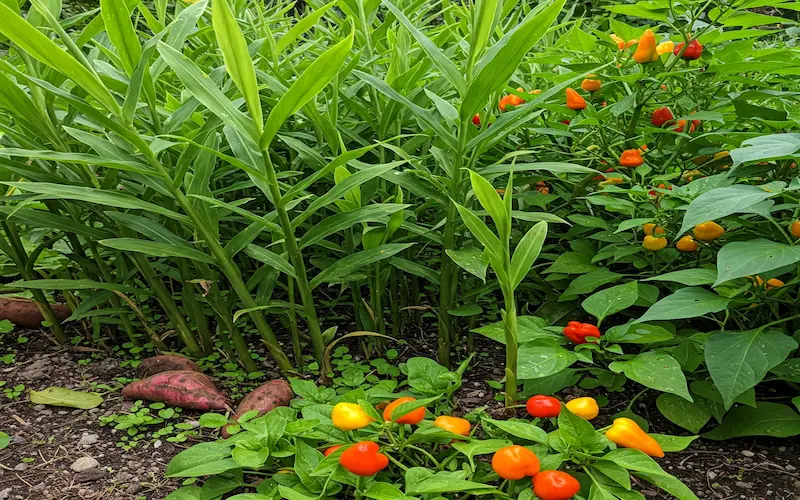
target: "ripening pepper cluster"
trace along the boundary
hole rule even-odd
[[[380,445],[372,441],[361,441],[347,447],[340,455],[339,462],[345,469],[359,476],[373,476],[388,466],[389,458],[380,452]],[[346,431],[353,431],[366,427],[375,421],[359,404],[342,402],[335,405],[331,414],[333,425],[338,429]],[[413,403],[416,399],[409,397],[401,397],[389,403],[383,410],[383,418],[386,423],[405,425],[418,425],[425,417],[425,406],[419,406],[401,415],[394,416],[400,406],[406,403]],[[462,418],[443,415],[436,418],[433,425],[450,433],[462,436],[469,436],[471,428],[470,422]],[[326,457],[337,452],[341,448],[348,445],[336,445],[328,448],[323,452]]]
[[[535,453],[527,448],[517,445],[513,445],[502,448],[493,454],[491,463],[494,471],[503,479],[512,481],[530,477],[534,494],[541,500],[568,500],[577,494],[580,490],[580,484],[577,479],[565,472],[556,470],[540,471],[540,462]]]

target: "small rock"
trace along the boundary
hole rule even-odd
[[[32,491],[36,492],[40,492],[44,490],[46,487],[45,483],[42,482],[32,487]]]
[[[658,495],[656,491],[651,490],[647,489],[643,489],[645,490],[641,490],[641,493],[646,496],[651,497],[655,497]]]
[[[21,472],[26,471],[29,467],[29,465],[25,463],[18,463],[14,468],[15,471]]]
[[[68,411],[64,410],[58,412],[58,415],[68,415],[69,413]]]
[[[751,458],[755,456],[755,453],[749,450],[743,450],[742,449],[741,454],[746,457]]]
[[[199,428],[200,426],[200,425],[199,421],[193,420],[189,420],[185,422],[193,428]]]
[[[21,436],[13,436],[10,441],[11,446],[12,445],[22,445],[27,444],[27,439]]]
[[[753,488],[753,484],[751,483],[746,482],[742,481],[736,481],[735,484],[736,487],[749,490]]]
[[[153,444],[154,449],[157,449],[161,447],[163,443],[162,442],[161,440],[156,440]]]
[[[102,478],[107,474],[104,470],[97,468],[92,468],[80,472],[76,474],[74,479],[76,483],[84,483],[93,482]]]
[[[787,465],[783,468],[788,472],[793,472],[797,471],[797,467],[796,467],[792,465]]]
[[[141,490],[141,486],[138,482],[136,483],[131,483],[128,487],[126,491],[128,494],[133,495],[137,493]]]
[[[707,474],[708,479],[713,481],[713,480],[717,478],[717,473],[713,471],[708,471]]]
[[[7,500],[9,497],[11,493],[11,488],[10,487],[0,491],[0,500]]]
[[[33,408],[34,411],[41,411],[45,409],[46,408],[45,405],[37,404],[38,405],[34,405]]]
[[[31,381],[36,380],[41,380],[47,378],[53,366],[52,362],[50,360],[43,358],[39,358],[19,373],[20,377],[23,379]]]
[[[99,439],[99,435],[92,433],[83,433],[78,443],[78,446],[85,447],[91,446],[97,443]]]
[[[99,462],[95,459],[89,456],[85,456],[77,459],[70,467],[73,471],[78,473],[94,468],[99,467]]]
[[[778,446],[778,451],[782,453],[786,451],[786,447],[784,446],[780,446],[779,448]]]

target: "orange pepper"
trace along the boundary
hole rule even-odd
[[[657,226],[653,223],[645,223],[643,226],[643,230],[645,235],[661,234],[665,234],[665,230],[663,227]]]
[[[624,167],[637,167],[643,164],[644,161],[641,155],[641,151],[637,149],[630,149],[624,151],[620,157],[620,165]]]
[[[518,445],[512,445],[500,449],[493,455],[492,462],[492,469],[502,478],[508,480],[518,480],[524,477],[534,476],[539,473],[540,467],[539,459],[533,452],[528,449]]]
[[[386,407],[383,412],[383,417],[385,421],[392,421],[401,424],[417,425],[425,418],[425,407],[420,407],[415,409],[399,418],[395,419],[391,415],[397,407],[404,403],[416,401],[416,399],[411,397],[402,397],[395,400],[388,405]]]
[[[680,252],[692,253],[697,251],[699,247],[697,243],[694,240],[692,236],[686,235],[679,239],[680,240],[676,243],[676,247]]]
[[[657,252],[663,249],[667,246],[668,242],[666,238],[648,235],[644,237],[642,245],[643,248],[649,251]]]
[[[791,224],[790,229],[791,235],[795,238],[799,238],[800,240],[800,220],[796,220]]]
[[[718,224],[712,221],[709,221],[696,225],[693,230],[694,237],[702,241],[706,241],[706,242],[715,240],[722,236],[725,232],[724,228]]]
[[[458,434],[463,436],[467,436],[470,434],[471,424],[466,419],[450,416],[443,415],[436,418],[434,422],[435,426],[455,434]]]
[[[652,457],[663,457],[664,453],[661,447],[656,440],[643,431],[639,425],[634,420],[627,418],[616,418],[611,428],[606,431],[606,437],[611,441],[620,446],[627,448],[636,449]]]
[[[643,64],[653,62],[659,59],[659,55],[657,51],[657,46],[655,36],[652,30],[646,29],[639,41],[637,49],[632,57],[638,63]]]
[[[571,88],[566,88],[566,104],[569,109],[574,110],[582,110],[586,108],[587,104],[585,100],[578,92]]]
[[[582,81],[581,86],[582,89],[589,92],[596,92],[600,90],[602,85],[601,80],[587,78]],[[589,75],[590,77],[595,75]]]

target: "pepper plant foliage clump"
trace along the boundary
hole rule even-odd
[[[0,169],[4,186],[0,246],[18,279],[3,288],[33,296],[59,343],[69,341],[49,302],[56,290],[93,336],[167,351],[176,345],[196,358],[218,349],[249,372],[257,371],[250,343],[261,339],[284,374],[302,372],[314,361],[327,379],[332,346],[355,336],[368,356],[424,328],[436,334],[438,361],[447,368],[473,353],[476,333],[505,345],[504,398],[509,406],[532,394],[551,394],[572,385],[615,392],[638,382],[641,395],[654,390],[662,415],[695,434],[714,419],[719,425],[704,435],[715,440],[746,435],[792,436],[800,433],[797,343],[800,240],[796,77],[800,54],[791,42],[797,33],[794,2],[770,2],[787,17],[761,15],[758,0],[606,2],[598,8],[557,0],[537,3],[485,0],[464,4],[387,0],[281,3],[216,0],[192,1],[101,0],[98,9],[63,20],[58,0],[2,1],[0,9],[0,108]],[[779,396],[760,402],[760,383],[775,385]],[[584,452],[605,450],[587,432]],[[637,395],[621,417],[646,425],[632,410]],[[291,335],[291,352],[286,352],[275,330]],[[62,254],[56,265],[41,266],[41,257]]]

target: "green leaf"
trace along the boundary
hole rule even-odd
[[[610,370],[616,373],[623,373],[630,379],[650,388],[678,395],[687,400],[694,401],[688,390],[686,379],[679,363],[672,357],[662,352],[654,351],[647,351],[628,360],[612,362],[609,366]]]
[[[800,358],[792,358],[786,360],[769,371],[779,379],[794,383],[800,383]]]
[[[364,497],[375,500],[413,500],[412,498],[407,496],[399,489],[395,486],[391,484],[383,482],[373,482],[364,494]]]
[[[32,403],[37,404],[65,407],[83,409],[90,409],[95,408],[104,402],[104,398],[100,394],[76,391],[60,387],[49,387],[39,391],[31,390],[29,394]]]
[[[476,440],[469,442],[456,442],[452,444],[453,448],[454,448],[471,459],[475,456],[491,454],[502,448],[513,444],[512,441],[499,439],[491,439],[487,440]]]
[[[521,316],[517,318],[518,324],[518,344],[521,345],[541,338],[554,339],[559,339],[562,337],[545,329],[548,325],[544,319],[532,316]],[[502,320],[488,325],[471,330],[502,344],[506,344],[505,333],[505,324]]]
[[[167,466],[165,474],[168,477],[197,477],[217,474],[241,467],[231,457],[231,446],[218,442],[196,444],[188,449],[181,452],[173,458]]]
[[[547,236],[548,226],[546,222],[540,222],[536,224],[525,234],[516,247],[511,262],[511,288],[515,290],[529,272],[534,262],[539,255],[545,240]]]
[[[319,242],[328,236],[358,224],[369,222],[380,222],[390,215],[411,206],[404,204],[381,203],[370,205],[330,216],[314,226],[305,233],[298,243],[301,249]]]
[[[497,232],[503,240],[507,240],[510,235],[511,225],[511,221],[510,216],[502,199],[494,187],[484,178],[470,169],[469,174],[473,191],[481,206],[488,212],[497,228]]]
[[[199,67],[182,53],[163,42],[158,42],[158,50],[162,57],[178,77],[195,99],[199,101],[214,114],[227,123],[234,125],[244,136],[252,138],[256,137],[256,129],[252,121],[238,109]]]
[[[264,131],[259,141],[259,145],[262,150],[267,150],[276,134],[287,119],[319,94],[338,74],[350,52],[353,42],[355,30],[352,30],[349,36],[323,53],[312,63],[306,69],[295,81],[271,111],[267,120]]]
[[[730,300],[698,287],[683,288],[660,300],[647,310],[636,322],[641,322],[690,318],[701,316],[706,314],[719,312],[726,309]]]
[[[645,279],[641,281],[659,281],[676,282],[688,286],[711,285],[717,280],[717,271],[714,269],[698,268],[696,269],[684,269]]]
[[[463,221],[470,232],[484,247],[489,254],[493,269],[501,282],[506,282],[509,278],[504,274],[505,268],[503,259],[505,254],[500,240],[488,227],[483,221],[470,210],[457,203],[455,203]]]
[[[478,495],[489,494],[498,490],[495,487],[481,483],[466,480],[459,477],[458,473],[450,472],[437,472],[430,477],[418,481],[406,482],[406,493],[409,495],[426,495],[451,492],[455,492],[467,494]]]
[[[733,409],[726,414],[721,425],[703,435],[704,439],[721,440],[747,436],[767,436],[783,438],[800,435],[800,415],[789,406],[770,402],[759,402],[757,408],[752,408],[748,406],[740,406]]]
[[[586,420],[574,414],[567,407],[563,406],[558,417],[558,436],[568,444],[583,450],[588,450],[592,445],[596,438],[597,434],[592,424]]]
[[[339,1],[335,0],[317,9],[300,20],[279,39],[275,46],[275,50],[276,54],[280,54],[304,33],[316,25],[325,13]]]
[[[661,394],[656,401],[657,406],[660,412],[669,420],[675,424],[694,433],[698,433],[702,428],[710,419],[712,415],[705,407],[697,403],[691,402],[672,394]]]
[[[649,435],[658,442],[664,452],[677,452],[682,451],[689,447],[691,443],[700,438],[700,436],[678,436],[650,433]]]
[[[399,269],[407,273],[424,278],[435,285],[439,285],[439,273],[430,268],[416,262],[410,261],[400,257],[392,257],[390,260],[390,264]]]
[[[717,258],[718,276],[713,286],[717,286],[722,283],[737,278],[765,273],[785,266],[789,266],[800,261],[800,247],[793,246],[764,239],[756,239],[743,242],[730,242],[718,251]]]
[[[462,121],[470,118],[484,106],[489,96],[503,87],[508,81],[528,51],[544,36],[563,8],[567,0],[554,0],[548,4],[542,3],[529,13],[522,21],[509,31],[494,45],[487,52],[477,63],[475,69],[475,77],[469,85],[461,105],[460,114]],[[480,26],[484,26],[490,20],[484,20]]]
[[[202,252],[191,247],[134,238],[116,238],[112,239],[106,239],[98,241],[101,245],[127,252],[134,252],[156,257],[178,257],[213,264],[216,262],[212,257]]]
[[[779,365],[798,345],[796,341],[779,330],[770,330],[762,331],[758,329],[741,332],[718,332],[709,337],[704,346],[705,360],[710,374],[722,397],[726,409],[730,408],[737,397],[760,382],[771,369]]]
[[[245,249],[245,253],[251,257],[277,270],[286,274],[292,278],[297,278],[293,267],[286,259],[279,255],[266,249],[250,243]]]
[[[684,216],[681,228],[677,236],[679,236],[699,224],[704,222],[717,220],[732,214],[745,212],[755,205],[778,194],[777,192],[765,190],[755,186],[741,184],[713,189],[700,195],[691,202]]]
[[[41,279],[39,280],[23,280],[11,282],[7,286],[10,288],[22,288],[46,290],[116,290],[124,293],[141,294],[148,294],[148,291],[125,285],[97,281],[86,279],[70,280],[72,279]]]
[[[131,22],[131,12],[125,1],[115,0],[100,0],[101,13],[109,39],[117,50],[124,69],[128,76],[132,76],[142,55],[142,49],[137,35]]]
[[[622,274],[616,273],[604,268],[600,268],[571,280],[569,285],[559,298],[559,301],[566,301],[573,300],[576,296],[590,293],[601,286],[614,282],[622,278]]]
[[[486,422],[515,437],[542,444],[548,444],[548,435],[543,429],[530,422],[525,422],[506,420],[495,420],[484,416],[481,421]]]
[[[520,347],[518,354],[518,373],[517,377],[519,380],[534,379],[545,377],[556,374],[575,363],[578,359],[576,353],[558,346],[544,346],[525,344]]]
[[[638,299],[638,281],[632,281],[625,284],[608,288],[594,294],[583,301],[581,306],[589,313],[596,317],[599,324],[608,316],[624,310],[633,305]]]
[[[800,134],[794,133],[782,133],[756,137],[748,139],[742,142],[741,147],[730,151],[730,155],[735,167],[743,163],[752,162],[791,157],[800,149]]]
[[[253,120],[256,124],[256,128],[260,130],[263,119],[254,65],[248,51],[248,46],[235,18],[228,0],[214,0],[212,4],[212,23],[218,45],[222,53],[225,64],[225,68],[244,97],[246,103]]]
[[[388,0],[383,0],[383,4],[394,14],[397,19],[408,31],[412,35],[419,45],[426,53],[433,63],[458,92],[459,94],[463,95],[466,89],[466,84],[460,71],[451,60],[451,59],[444,55],[437,46],[411,23],[401,10]]]
[[[393,256],[414,245],[414,243],[400,244],[396,243],[394,244],[385,244],[360,252],[345,257],[337,261],[329,267],[323,270],[315,277],[311,280],[310,285],[312,289],[322,283],[338,283],[343,281],[347,281],[348,276],[354,272],[368,265]]]
[[[501,14],[503,2],[496,0],[476,0],[471,13],[472,17],[472,26],[470,44],[469,62],[474,63],[483,52],[498,20]]]
[[[658,325],[641,323],[629,323],[622,325],[618,325],[608,329],[603,335],[606,342],[613,343],[647,344],[663,342],[674,339],[675,336],[664,328]]]
[[[567,252],[561,254],[552,265],[545,270],[544,273],[575,274],[582,274],[592,272],[599,269],[591,263],[591,256],[585,254],[574,252]]]
[[[26,21],[13,9],[9,8],[7,4],[0,2],[0,32],[6,36],[23,50],[39,61],[62,73],[85,90],[106,108],[117,116],[121,115],[121,109],[115,99],[96,74],[89,70],[73,57],[62,49],[46,36]]]
[[[447,255],[460,267],[469,273],[479,278],[485,283],[486,281],[486,272],[488,268],[488,263],[484,258],[483,250],[473,247],[466,247],[459,249],[446,249]]]

